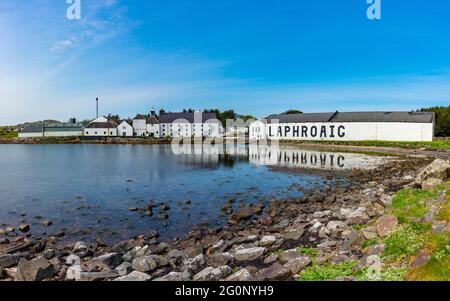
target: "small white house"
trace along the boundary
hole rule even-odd
[[[84,136],[91,137],[114,137],[118,136],[118,131],[117,126],[118,126],[116,122],[108,120],[106,117],[99,117],[91,122],[87,127],[85,127],[83,132]]]
[[[118,134],[118,136],[123,137],[133,137],[134,135],[133,127],[131,126],[129,122],[124,120],[125,121],[122,121],[117,128]]]

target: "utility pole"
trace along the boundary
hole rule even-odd
[[[99,100],[97,96],[96,101],[96,118],[100,117],[99,116],[99,112],[98,103]]]

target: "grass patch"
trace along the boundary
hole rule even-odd
[[[450,259],[443,263],[440,263],[434,260],[429,260],[426,264],[417,268],[413,269],[408,272],[406,276],[406,280],[413,281],[450,281]]]
[[[362,243],[361,248],[364,249],[369,247],[373,245],[375,245],[379,242],[378,241],[377,239],[369,239],[371,240],[366,240]]]
[[[450,202],[448,199],[447,203],[442,206],[439,211],[438,214],[437,218],[442,221],[447,221],[445,222],[450,223]],[[449,197],[450,196],[447,196],[447,200]],[[449,192],[448,190],[447,192]]]
[[[321,266],[315,265],[309,267],[302,271],[299,275],[299,281],[317,281],[334,280],[339,277],[344,277],[353,276],[353,272],[352,269],[357,265],[357,261],[346,261],[344,262],[335,264],[333,263]]]
[[[405,223],[417,221],[419,219],[423,218],[427,211],[426,202],[427,200],[437,198],[439,194],[436,192],[430,192],[422,190],[416,189],[412,189],[408,188],[402,190],[395,195],[392,202],[392,213],[398,218],[401,223]]]
[[[13,130],[2,127],[0,127],[0,138],[14,138],[18,137],[18,132],[14,131]]]
[[[379,275],[375,275],[371,277],[368,273],[369,273],[369,269],[367,267],[358,272],[358,273],[356,277],[358,281],[404,281],[406,277],[407,272],[407,268],[403,267],[391,267],[380,271]]]
[[[385,248],[383,256],[386,257],[391,257],[394,259],[400,259],[406,256],[411,256],[415,254],[420,249],[421,249],[425,242],[424,236],[411,225],[402,225],[400,227],[384,240]]]
[[[319,250],[318,249],[310,248],[298,248],[297,251],[300,255],[306,255],[311,257],[315,257],[319,254]]]

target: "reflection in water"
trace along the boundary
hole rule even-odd
[[[350,153],[329,152],[308,150],[295,147],[279,146],[274,147],[253,145],[246,146],[224,145],[185,145],[176,149],[175,152],[179,157],[180,162],[187,164],[202,166],[217,166],[222,165],[228,167],[233,167],[237,162],[246,161],[256,165],[273,166],[291,168],[322,169],[323,170],[350,170],[355,168],[364,169],[370,169],[375,168],[390,159],[385,157],[371,156],[362,154]]]
[[[250,146],[235,147],[229,146],[224,150],[221,145],[183,147],[183,151],[176,156],[169,145],[145,146],[121,145],[0,145],[0,155],[2,159],[2,172],[0,176],[0,224],[17,226],[21,223],[31,224],[33,234],[47,233],[51,234],[64,227],[67,239],[88,240],[93,237],[107,241],[124,239],[145,233],[149,230],[157,230],[165,237],[185,234],[192,227],[201,223],[222,226],[226,224],[227,218],[219,208],[233,198],[235,206],[258,202],[267,202],[274,199],[286,199],[300,197],[305,190],[315,189],[345,181],[342,177],[324,177],[310,168],[345,169],[373,165],[382,159],[363,155],[316,152],[284,147],[279,149]],[[159,204],[165,202],[170,208],[168,221],[159,220],[157,208],[152,217],[134,212],[129,212],[128,207],[142,208],[150,203]],[[37,216],[53,221],[52,227],[44,227]],[[277,170],[271,166],[288,166],[292,172]],[[186,205],[186,200],[191,200],[190,205]]]

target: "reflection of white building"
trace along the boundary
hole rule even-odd
[[[303,168],[329,170],[350,170],[355,168],[370,169],[379,165],[389,159],[384,157],[368,156],[369,155],[350,153],[328,152],[306,150],[293,147],[281,147],[259,146],[251,144],[249,147],[249,161],[254,164],[259,165],[270,165],[289,168]]]
[[[160,137],[219,137],[223,131],[222,125],[214,113],[164,113],[160,115]]]
[[[374,140],[395,141],[432,141],[434,137],[434,130],[435,118],[434,113],[418,112],[362,112],[346,113],[337,112],[333,113],[291,114],[272,115],[267,118],[267,123],[256,121],[250,125],[250,139],[255,140],[267,139],[298,140],[349,141]]]

